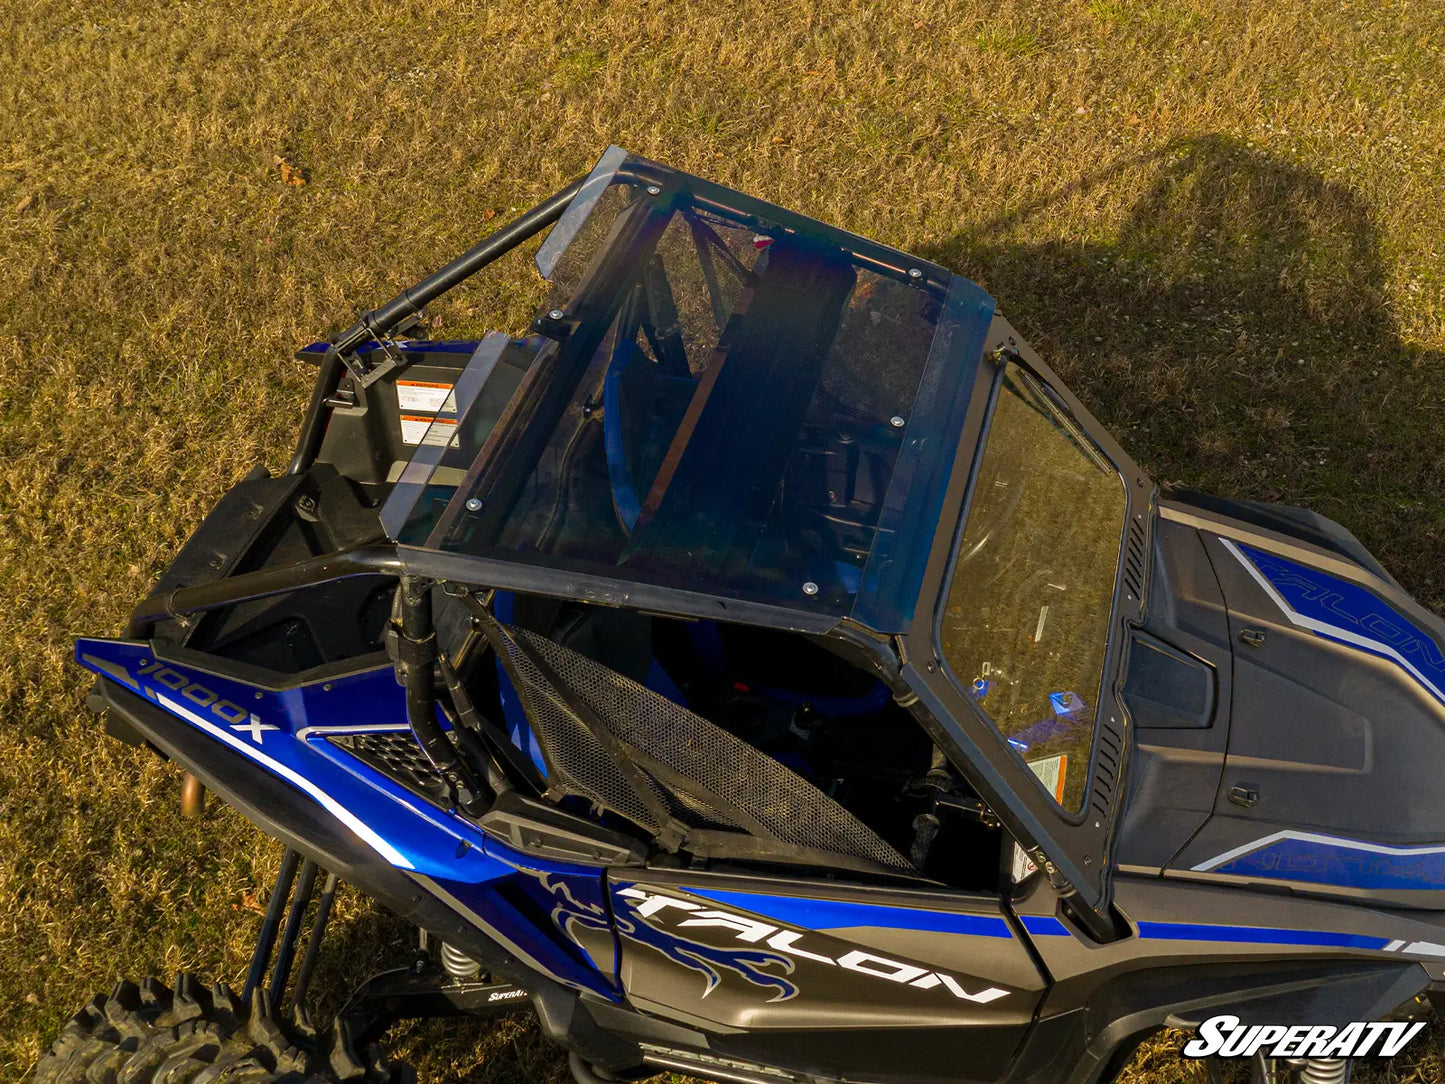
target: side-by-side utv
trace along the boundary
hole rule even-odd
[[[1340,1025],[1412,1012],[1445,987],[1445,623],[1413,601],[1342,526],[1297,508],[1160,492],[972,283],[942,267],[613,148],[588,175],[302,359],[319,368],[294,460],[278,477],[259,467],[224,495],[117,638],[77,641],[110,735],[153,748],[185,769],[192,806],[206,788],[280,842],[286,850],[244,987],[124,982],[73,1018],[34,1074],[50,1083],[400,1079],[374,1046],[396,1019],[531,1010],[584,1084],[674,1072],[737,1084],[1108,1080],[1145,1035],[1227,1014],[1254,1025]],[[339,879],[418,927],[417,961],[355,990],[335,1025],[312,1025],[306,995]],[[423,305],[548,226],[535,260],[551,294],[525,333],[451,342],[408,338]],[[1257,1058],[1257,1080],[1341,1081],[1351,1067],[1319,1043],[1294,1060]]]

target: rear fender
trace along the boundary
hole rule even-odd
[[[75,661],[100,676],[104,704],[156,748],[179,763],[263,830],[468,952],[479,939],[486,948],[472,955],[507,975],[509,963],[563,986],[617,1000],[616,947],[609,920],[585,907],[602,889],[602,869],[537,861],[504,846],[471,824],[395,782],[327,739],[341,735],[372,732],[406,732],[404,695],[383,657],[358,660],[359,669],[273,687],[200,667],[208,658],[172,648],[159,656],[148,643],[82,638],[76,644]],[[439,926],[423,915],[441,916]]]

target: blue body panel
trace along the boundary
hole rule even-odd
[[[1246,566],[1293,623],[1326,638],[1387,659],[1399,666],[1435,699],[1445,704],[1445,656],[1432,638],[1398,610],[1362,586],[1255,547],[1229,542],[1225,543],[1246,559]]]
[[[1204,864],[1210,872],[1233,875],[1266,877],[1368,890],[1412,890],[1445,888],[1445,845],[1391,847],[1357,840],[1328,837],[1315,833],[1284,832],[1256,841],[1246,853]]]
[[[82,638],[74,649],[77,663],[160,706],[283,780],[327,810],[392,866],[435,882],[466,907],[497,942],[518,946],[531,964],[559,982],[615,1000],[619,997],[616,945],[606,917],[602,868],[546,863],[520,854],[402,787],[325,738],[329,736],[381,731],[406,731],[404,696],[388,664],[283,690],[270,689],[155,658],[147,644]]]

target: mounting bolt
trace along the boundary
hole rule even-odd
[[[909,279],[918,280],[923,279],[923,271],[918,268],[911,268],[908,272]]]
[[[469,499],[464,503],[467,510],[474,513],[480,511],[483,506],[483,501],[478,498],[474,497]]]
[[[650,185],[646,187],[646,193],[650,196],[658,196],[661,192],[661,188],[656,185]]]
[[[802,585],[802,589],[806,596],[816,596],[819,591],[819,585],[812,581],[807,581]]]
[[[322,688],[324,692],[328,692],[332,691],[332,683],[324,683]]]
[[[905,419],[901,416],[896,415],[890,418],[890,424],[892,427],[900,429],[904,427],[906,423]]]
[[[552,309],[547,313],[548,318],[554,321],[559,321],[563,319],[565,315],[564,311],[560,309]]]

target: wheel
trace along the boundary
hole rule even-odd
[[[119,983],[109,995],[98,995],[72,1018],[34,1070],[33,1084],[300,1084],[414,1084],[415,1074],[409,1067],[388,1065],[379,1047],[372,1045],[358,1054],[342,1022],[318,1033],[304,1018],[284,1023],[271,1011],[264,994],[258,991],[249,1007],[221,983],[206,991],[193,975],[181,973],[173,991],[157,979]]]

